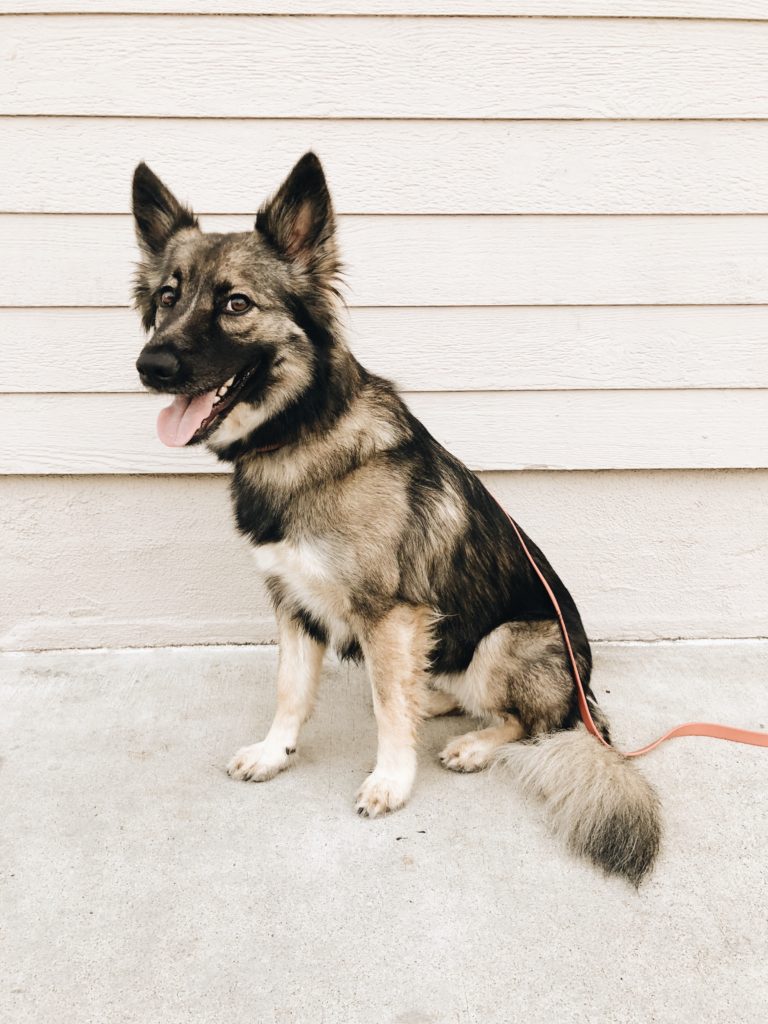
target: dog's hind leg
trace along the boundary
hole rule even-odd
[[[454,771],[469,772],[479,771],[488,766],[497,750],[506,743],[514,742],[522,738],[525,734],[521,724],[515,716],[509,714],[501,725],[467,733],[456,738],[445,747],[439,756],[442,765]]]
[[[464,713],[458,700],[450,694],[430,688],[426,693],[423,705],[423,717],[428,718]]]
[[[456,771],[477,771],[489,765],[500,747],[513,741],[562,728],[572,708],[573,685],[567,665],[558,625],[553,621],[509,622],[493,631],[480,642],[464,675],[443,678],[440,686],[447,687],[472,714],[491,717],[497,721],[494,726],[457,737],[448,744],[440,755],[442,765]],[[587,666],[583,664],[584,677],[588,679]]]
[[[297,622],[278,611],[278,621],[280,645],[277,681],[277,710],[271,726],[263,741],[240,749],[231,760],[227,770],[232,778],[258,782],[270,779],[287,767],[296,749],[300,729],[313,710],[325,647],[307,634]]]
[[[418,725],[424,716],[427,693],[426,677],[434,616],[428,609],[399,605],[368,629],[360,640],[372,684],[373,702],[378,728],[378,746],[376,766],[358,791],[356,807],[359,814],[374,817],[403,806],[409,797],[416,775],[416,742]]]

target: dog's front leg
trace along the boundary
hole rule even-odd
[[[416,742],[418,725],[424,714],[426,694],[426,667],[429,654],[432,616],[428,610],[402,605],[396,607],[373,626],[367,627],[361,644],[371,680],[374,708],[378,729],[378,746],[376,766],[357,793],[357,810],[359,814],[374,817],[404,806],[411,792],[416,774]]]
[[[240,749],[231,760],[227,770],[232,778],[259,782],[271,779],[288,766],[291,755],[295,753],[300,729],[312,711],[317,690],[325,646],[315,641],[299,627],[297,623],[284,615],[278,614],[280,648],[277,681],[277,710],[271,726],[263,741]]]

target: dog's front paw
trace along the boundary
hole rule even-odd
[[[294,751],[267,743],[267,740],[241,748],[234,756],[229,763],[227,769],[228,774],[234,779],[247,781],[262,782],[271,779],[286,768]]]
[[[408,799],[412,788],[412,779],[381,774],[375,770],[363,783],[358,792],[356,799],[356,810],[359,815],[373,818],[398,809],[404,806]]]

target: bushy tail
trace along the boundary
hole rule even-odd
[[[659,849],[661,834],[660,808],[657,793],[631,761],[616,751],[605,747],[580,725],[574,729],[543,735],[532,740],[506,745],[497,756],[497,761],[512,771],[525,792],[543,801],[556,834],[562,837],[573,852],[585,856],[608,873],[622,875],[637,886],[651,869]]]

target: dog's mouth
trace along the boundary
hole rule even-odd
[[[226,416],[242,397],[247,387],[257,372],[258,367],[252,366],[231,377],[219,387],[194,396],[177,395],[171,404],[160,411],[157,421],[158,438],[167,446],[180,447],[202,441]]]

